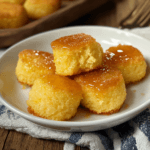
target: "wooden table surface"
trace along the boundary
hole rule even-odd
[[[119,27],[119,24],[122,19],[126,17],[126,15],[130,13],[133,8],[135,7],[137,0],[117,0],[113,1],[110,1],[104,4],[95,10],[87,14],[81,18],[67,25],[67,26],[80,25],[98,25],[115,27]],[[63,150],[63,148],[64,142],[57,141],[53,140],[49,140],[37,139],[30,136],[26,134],[17,132],[13,130],[9,130],[3,129],[0,128],[0,150]],[[83,150],[83,148],[76,146],[75,150]]]

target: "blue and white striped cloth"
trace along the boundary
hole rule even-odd
[[[74,150],[76,144],[83,147],[84,150],[87,147],[92,150],[150,150],[150,108],[148,108],[133,119],[129,121],[115,127],[103,130],[93,132],[83,133],[71,133],[56,131],[54,131],[48,128],[39,126],[32,123],[15,114],[8,109],[0,102],[0,127],[2,128],[9,129],[13,129],[20,132],[26,133],[36,138],[51,139],[53,139],[61,141],[65,141],[64,148],[64,150]],[[139,28],[131,30],[131,32],[138,34],[147,38],[150,39],[150,27],[145,27],[147,28]],[[0,56],[3,52],[1,49],[0,54]]]

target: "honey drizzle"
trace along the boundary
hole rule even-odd
[[[79,107],[77,110],[77,115],[82,116],[86,118],[89,118],[91,115],[92,114],[87,108]]]
[[[60,49],[64,49],[75,50],[75,49],[83,47],[93,42],[97,42],[96,41],[92,36],[84,34],[85,33],[82,33],[78,34],[67,36],[62,37],[58,39],[57,39],[51,43],[52,48],[54,49],[56,48],[60,50]]]
[[[126,109],[130,106],[128,104],[125,104],[124,108]]]
[[[73,80],[68,78],[68,77],[56,75],[55,73],[55,75],[51,74],[46,74],[48,75],[44,75],[39,79],[41,79],[43,83],[49,84],[52,88],[63,91],[67,92],[65,91],[68,91],[70,93],[75,95],[75,94],[79,96],[80,95],[82,94],[81,86],[76,82]]]
[[[126,63],[133,60],[134,59],[140,60],[144,60],[144,58],[140,51],[132,46],[126,45],[119,45],[116,47],[111,47],[107,50],[106,51],[104,55],[104,64],[111,66],[117,64],[122,63]]]
[[[53,54],[46,52],[35,50],[26,49],[19,53],[19,57],[22,61],[22,62],[26,63],[24,64],[31,67],[43,68],[50,69],[48,70],[54,69],[55,71],[55,65],[53,61],[54,59]]]
[[[75,80],[81,84],[81,86],[83,85],[91,88],[102,92],[103,91],[107,90],[108,88],[116,85],[122,81],[123,79],[121,72],[117,69],[116,68],[104,67],[87,73],[85,73],[76,77],[75,76]]]

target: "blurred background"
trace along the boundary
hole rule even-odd
[[[115,27],[130,28],[138,27],[149,26],[150,24],[150,1],[148,0],[103,0],[104,4],[100,4],[100,6],[92,11],[88,13],[84,16],[70,24],[68,25],[98,25]],[[101,2],[103,1],[101,0],[100,0]]]
[[[10,46],[21,40],[38,33],[58,28],[79,25],[95,25],[115,27],[122,28],[129,28],[149,26],[150,24],[150,0],[62,0],[62,3],[60,8],[53,13],[39,19],[33,20],[29,20],[31,21],[27,24],[19,28],[11,29],[0,29],[0,48],[5,48]]]

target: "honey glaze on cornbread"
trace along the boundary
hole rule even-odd
[[[51,70],[51,69],[55,69],[55,66],[53,61],[54,57],[53,59],[53,54],[46,52],[39,51],[37,50],[33,50],[27,49],[19,53],[19,59],[20,57],[23,63],[24,61],[25,65],[27,65],[31,66],[31,69],[34,65],[34,67],[38,67],[39,69],[42,68],[47,68]]]
[[[88,119],[86,118],[90,118],[93,113],[86,108],[85,108],[81,106],[79,106],[77,112],[77,114],[75,115]]]
[[[126,90],[123,77],[121,71],[116,68],[109,67],[105,66],[103,66],[103,67],[96,70],[92,71],[91,72],[78,75],[74,78],[75,81],[81,85],[83,93],[83,98],[81,101],[81,105],[86,108],[87,108],[92,112],[98,114],[111,114],[116,112],[119,111],[125,100],[126,96]]]
[[[67,120],[75,116],[78,107],[82,98],[82,91],[80,85],[73,80],[69,79],[69,78],[57,75],[54,75],[48,74],[43,76],[36,79],[29,93],[29,99],[27,100],[28,110],[31,113],[40,117],[49,119],[54,120],[58,120],[60,121]]]
[[[65,36],[58,39],[52,42],[51,45],[54,50],[56,48],[61,49],[65,49],[74,50],[79,48],[81,47],[85,47],[83,46],[88,45],[94,42],[96,42],[96,40],[92,37],[89,35],[82,33],[78,34],[77,34],[69,36]]]
[[[119,45],[115,47],[110,47],[104,54],[104,64],[108,66],[112,66],[117,68],[121,71],[125,81],[125,84],[134,83],[141,80],[144,76],[145,76],[146,72],[147,65],[143,56],[141,52],[136,48],[130,45]]]
[[[119,82],[123,80],[122,74],[121,73],[118,69],[114,68],[112,68],[104,66],[104,67],[91,72],[80,75],[75,77],[76,80],[77,78],[77,80],[81,85],[89,87],[98,91],[102,92],[106,91],[109,87],[116,86]]]
[[[126,63],[130,61],[136,60],[136,58],[138,62],[139,61],[144,60],[144,58],[140,51],[137,49],[131,46],[127,45],[119,45],[116,47],[111,47],[107,50],[106,50],[104,59],[104,63],[107,65],[113,65],[121,63]]]
[[[42,82],[52,86],[52,88],[56,90],[67,91],[73,94],[77,93],[75,94],[81,93],[81,89],[80,85],[67,77],[56,75],[44,75],[42,78]]]

